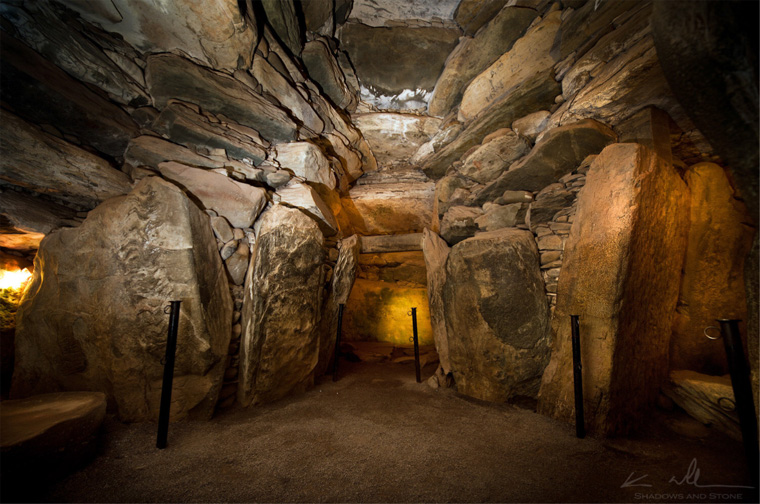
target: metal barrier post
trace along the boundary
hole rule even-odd
[[[579,315],[570,315],[571,321],[571,334],[573,362],[574,391],[575,399],[576,427],[576,434],[578,438],[585,438],[585,433],[584,404],[583,398],[582,375],[582,370],[580,346],[579,325]]]
[[[168,430],[170,411],[172,387],[177,339],[177,334],[179,319],[181,301],[170,301],[170,307],[165,307],[170,310],[170,316],[167,343],[164,364],[164,368],[158,427],[157,441],[156,446],[160,449],[164,449],[167,444]]]

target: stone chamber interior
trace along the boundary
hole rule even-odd
[[[757,502],[757,426],[746,428],[758,402],[758,3],[741,1],[627,0],[226,0],[154,2],[139,0],[1,0],[0,7],[0,280],[2,311],[0,430],[3,501],[224,501]],[[181,300],[167,450],[153,448],[164,377],[169,301]],[[737,319],[752,392],[735,398],[730,368],[715,319]],[[570,317],[578,315],[585,439],[574,436],[577,413]],[[422,384],[414,379],[411,308],[415,307],[421,348]],[[339,374],[332,376],[339,327]]]

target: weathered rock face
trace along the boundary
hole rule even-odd
[[[317,332],[322,302],[321,295],[323,284],[322,263],[324,255],[323,236],[315,222],[299,210],[276,205],[262,215],[259,233],[245,283],[245,297],[243,307],[238,401],[244,406],[274,401],[288,394],[305,388],[312,384],[319,353],[319,340]]]
[[[569,238],[565,246],[556,307],[552,321],[553,344],[551,361],[544,374],[539,397],[539,412],[569,421],[573,418],[574,404],[569,314],[579,315],[583,371],[584,402],[587,431],[598,436],[628,432],[643,412],[653,404],[667,377],[669,341],[678,293],[688,227],[688,190],[673,167],[639,144],[617,144],[608,147],[594,160],[588,173],[586,184],[579,194],[577,212]]]
[[[507,2],[507,0],[461,0],[457,6],[454,16],[455,21],[462,27],[466,34],[471,35],[475,34],[481,27],[497,14]]]
[[[380,183],[364,185],[357,185],[350,190],[348,197],[341,198],[343,206],[349,214],[353,227],[358,233],[366,235],[421,232],[429,224],[433,209],[433,203],[435,187],[434,182],[416,182],[397,183]]]
[[[301,55],[302,59],[311,79],[319,84],[325,93],[339,108],[351,111],[355,109],[358,101],[357,97],[351,92],[338,62],[331,52],[326,39],[317,38],[306,43]]]
[[[443,20],[451,19],[457,6],[458,0],[425,0],[410,2],[403,0],[385,0],[381,3],[374,0],[354,0],[350,14],[350,18],[370,26],[384,26],[390,22],[395,22],[411,20],[429,20],[435,18]]]
[[[513,7],[503,8],[474,38],[463,38],[446,60],[445,68],[438,79],[428,107],[428,113],[434,116],[444,116],[461,100],[464,88],[470,81],[498,59],[503,54],[510,50],[517,39],[521,37],[537,13],[532,9]],[[491,6],[498,5],[499,1],[489,2]]]
[[[261,0],[267,19],[270,23],[278,37],[283,41],[292,54],[296,56],[300,55],[302,46],[301,41],[301,30],[298,19],[296,15],[296,9],[293,0]]]
[[[511,130],[505,130],[502,134],[481,146],[466,158],[462,167],[458,169],[458,172],[482,184],[486,184],[496,178],[515,161],[531,151],[530,146],[527,141]]]
[[[440,227],[440,232],[441,236],[448,244],[453,245],[461,241],[474,235],[478,230],[478,225],[476,220],[484,214],[480,208],[463,206],[452,206],[444,215]]]
[[[293,181],[285,186],[278,188],[274,200],[289,206],[299,208],[315,220],[322,230],[327,236],[333,236],[338,230],[338,224],[331,208],[319,195],[313,188],[306,184]]]
[[[334,189],[336,185],[335,178],[330,167],[330,163],[318,146],[308,142],[293,142],[276,145],[276,149],[275,158],[282,168],[292,171],[295,175],[303,178],[308,181],[325,185],[330,189]]]
[[[0,247],[18,250],[35,250],[44,236],[52,231],[61,227],[74,226],[78,225],[79,221],[75,219],[76,213],[70,208],[36,197],[32,197],[22,193],[10,190],[6,190],[0,193]]]
[[[450,364],[459,392],[483,400],[503,402],[521,396],[536,397],[542,373],[549,359],[548,337],[549,317],[542,279],[539,272],[538,251],[531,232],[515,229],[504,229],[480,234],[455,245],[450,251],[446,265],[446,281],[443,292]]]
[[[347,23],[342,29],[340,39],[355,67],[357,76],[362,86],[362,99],[382,109],[424,109],[447,57],[458,41],[459,33],[456,29],[433,27],[372,27],[357,23]],[[415,51],[410,51],[409,47],[414,47]]]
[[[524,37],[515,42],[511,49],[478,76],[473,79],[464,91],[459,111],[459,121],[466,122],[472,119],[510,90],[534,75],[540,73],[553,66],[557,60],[550,55],[550,49],[560,25],[560,18],[561,12],[555,11],[549,15],[526,33]]]
[[[222,114],[241,124],[253,128],[268,140],[281,141],[291,141],[296,139],[297,126],[285,112],[255,93],[247,86],[232,78],[197,65],[183,58],[169,54],[152,55],[147,60],[146,75],[146,84],[157,108],[163,109],[171,98],[203,105],[204,109],[217,114]]]
[[[118,33],[133,46],[143,52],[165,52],[180,51],[217,68],[236,69],[241,62],[243,66],[250,64],[253,42],[257,37],[256,24],[245,20],[241,14],[238,3],[234,0],[214,0],[204,3],[202,7],[190,1],[181,0],[167,4],[158,4],[132,0],[97,0],[93,3],[76,0],[63,0],[65,4],[77,11],[88,21],[98,24],[108,31]]]
[[[209,209],[213,210],[226,219],[233,227],[242,228],[250,227],[267,202],[266,191],[261,188],[238,182],[224,175],[197,168],[191,167],[174,162],[160,163],[159,169],[162,175],[167,179],[175,182],[186,191],[200,202],[204,209]]]
[[[449,359],[449,347],[445,321],[445,309],[443,299],[443,290],[446,280],[446,263],[450,249],[444,240],[427,228],[423,231],[422,246],[426,269],[428,300],[432,333],[443,374],[447,375],[451,370]]]
[[[751,246],[753,230],[741,223],[750,219],[743,204],[736,200],[734,192],[722,167],[711,163],[700,163],[688,169],[684,177],[691,193],[691,202],[689,234],[684,271],[670,351],[671,363],[673,369],[686,369],[719,376],[728,372],[722,340],[708,340],[703,334],[704,328],[715,324],[715,319],[746,319],[746,308],[743,267],[744,260]]]
[[[71,203],[91,208],[107,198],[128,193],[131,187],[131,182],[126,174],[115,169],[107,161],[76,146],[42,131],[38,128],[9,112],[3,110],[3,119],[0,123],[0,130],[3,140],[0,144],[0,180],[55,196]]]
[[[480,204],[496,198],[507,190],[519,190],[538,191],[555,182],[578,166],[586,156],[600,152],[604,147],[617,139],[617,135],[608,127],[593,120],[584,120],[573,124],[553,129],[546,133],[526,157],[515,163],[504,173],[473,196],[473,201]]]
[[[395,164],[406,164],[422,144],[429,141],[436,133],[441,123],[439,119],[431,117],[411,114],[391,113],[365,113],[353,115],[353,120],[356,127],[360,130],[372,149],[379,167],[389,167]]]
[[[0,84],[3,90],[3,100],[12,105],[15,112],[27,119],[42,124],[52,124],[63,133],[75,136],[99,151],[114,157],[121,156],[129,139],[137,134],[137,126],[122,109],[69,75],[18,40],[10,36],[3,30],[0,34],[0,43],[3,48],[3,56],[0,62]]]
[[[105,392],[122,421],[153,421],[158,415],[168,319],[163,310],[169,300],[182,300],[177,353],[171,415],[177,419],[186,417],[209,418],[213,412],[226,362],[232,310],[227,281],[207,217],[176,187],[155,177],[144,178],[129,195],[109,200],[92,211],[81,227],[56,231],[44,239],[36,258],[33,279],[19,308],[16,345],[16,362],[12,392],[13,397],[63,390],[92,390]]]

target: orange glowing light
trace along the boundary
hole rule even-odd
[[[6,288],[21,289],[28,281],[32,274],[26,267],[22,270],[17,270],[13,271],[5,270],[0,270],[0,288],[4,289]]]

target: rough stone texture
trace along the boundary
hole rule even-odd
[[[348,177],[348,181],[352,182],[356,180],[364,174],[363,165],[361,157],[361,153],[354,148],[350,146],[348,140],[338,132],[324,135],[330,144],[328,149],[332,157],[336,158],[340,161],[344,174]]]
[[[40,242],[45,235],[58,228],[78,225],[79,221],[75,219],[76,212],[70,208],[36,197],[10,190],[0,192],[0,247],[19,250],[33,250],[38,248]]]
[[[549,50],[560,25],[560,11],[555,11],[544,18],[540,23],[529,29],[525,35],[514,43],[512,48],[470,82],[467,86],[463,94],[458,116],[461,122],[468,122],[510,90],[524,82],[536,74],[540,73],[553,66],[558,61],[550,54]]]
[[[725,433],[737,441],[741,441],[742,437],[737,413],[733,410],[734,404],[734,394],[730,376],[713,376],[686,370],[671,371],[669,386],[662,388],[665,394],[690,415],[704,424],[715,428]]]
[[[593,162],[585,186],[579,194],[577,212],[565,249],[556,307],[552,321],[552,359],[544,374],[539,397],[539,412],[568,421],[574,419],[574,403],[569,315],[579,315],[583,370],[584,402],[587,431],[593,435],[614,435],[630,431],[644,412],[655,403],[660,388],[667,378],[669,342],[685,250],[688,227],[688,189],[673,167],[639,144],[616,144],[606,148]]]
[[[508,0],[461,0],[457,6],[453,19],[457,22],[467,35],[473,35],[485,24],[500,12]]]
[[[294,4],[296,8],[303,16],[304,25],[305,30],[329,36],[332,36],[335,28],[335,21],[334,14],[335,4],[334,0],[295,0]]]
[[[367,235],[421,232],[429,223],[432,214],[435,186],[433,182],[400,183],[357,185],[350,190],[348,197],[341,198],[343,206],[349,214],[354,229],[360,234]]]
[[[238,400],[243,406],[274,401],[288,394],[304,389],[312,384],[319,353],[319,340],[317,331],[322,303],[323,276],[322,271],[324,237],[315,222],[299,210],[276,205],[262,215],[260,227],[245,284],[245,297],[243,305]]]
[[[516,40],[520,38],[536,16],[535,10],[516,7],[503,8],[474,38],[463,38],[449,56],[432,94],[428,108],[428,113],[435,116],[444,116],[461,100],[464,88],[470,81],[493,63],[503,54],[511,49]],[[490,6],[498,5],[499,1],[489,2]]]
[[[310,130],[309,137],[324,131],[325,123],[309,102],[296,88],[291,81],[262,56],[257,54],[254,58],[251,71],[253,75],[260,84],[265,92],[276,98],[277,102],[291,112],[294,117]]]
[[[470,148],[480,143],[485,136],[497,129],[510,126],[514,120],[532,112],[546,108],[554,102],[554,98],[559,91],[559,84],[553,79],[553,70],[549,69],[530,78],[516,88],[504,95],[489,108],[471,122],[459,135],[456,139],[428,158],[423,166],[423,171],[431,178],[441,178],[453,162],[457,160]]]
[[[231,255],[225,259],[224,263],[231,282],[235,285],[242,285],[244,281],[249,264],[250,249],[247,243],[239,243],[237,247]]]
[[[195,64],[183,58],[169,54],[151,55],[147,60],[146,75],[146,82],[156,108],[163,109],[172,98],[201,105],[208,111],[224,115],[241,124],[253,128],[268,140],[283,141],[295,140],[298,127],[286,113],[252,91],[249,87],[230,77]]]
[[[506,130],[504,134],[482,145],[470,155],[465,158],[463,166],[456,171],[482,184],[486,184],[496,178],[511,165],[511,163],[527,154],[531,149],[527,141],[511,130]]]
[[[390,113],[365,113],[352,116],[354,124],[361,132],[369,144],[379,167],[388,167],[394,164],[406,164],[422,144],[429,141],[438,130],[441,124],[440,119],[412,114]]]
[[[256,23],[242,17],[237,0],[211,0],[200,5],[190,0],[180,0],[167,3],[146,2],[139,0],[97,0],[93,2],[82,2],[78,0],[63,0],[65,4],[78,11],[86,19],[103,27],[106,31],[118,33],[133,46],[142,52],[168,52],[179,51],[217,68],[233,69],[250,64],[253,42],[257,39]]]
[[[261,139],[256,131],[240,125],[229,125],[225,127],[220,124],[212,122],[204,115],[197,113],[188,106],[177,103],[170,103],[161,113],[152,125],[153,130],[168,137],[174,142],[187,147],[202,148],[210,151],[214,149],[224,149],[229,158],[241,160],[248,160],[257,165],[266,160],[266,149],[270,145],[265,141]]]
[[[502,402],[522,396],[535,397],[538,391],[542,373],[549,359],[548,341],[549,317],[542,279],[539,272],[539,255],[531,232],[515,229],[504,229],[477,235],[454,246],[450,251],[446,265],[446,281],[443,292],[450,361],[458,392],[483,400]]]
[[[342,109],[353,111],[357,104],[357,97],[351,92],[338,62],[330,50],[327,40],[322,38],[317,38],[306,43],[302,52],[301,57],[311,79],[319,84],[322,89],[335,105]]]
[[[151,421],[158,416],[168,318],[163,311],[169,300],[182,300],[171,415],[175,420],[186,417],[209,418],[213,412],[225,368],[232,310],[227,281],[208,219],[178,188],[154,176],[142,180],[129,195],[109,200],[91,211],[81,227],[56,231],[43,240],[35,260],[34,276],[19,307],[16,332],[16,361],[11,397],[64,390],[91,390],[105,392],[122,421]]]
[[[288,206],[299,208],[316,221],[325,235],[330,236],[334,235],[338,230],[338,224],[331,208],[319,195],[313,188],[306,184],[293,181],[286,185],[277,189],[274,200]]]
[[[233,227],[240,228],[250,227],[267,202],[266,191],[261,188],[238,182],[224,175],[206,170],[191,167],[174,162],[160,163],[159,168],[163,177],[176,183],[188,193],[190,197],[201,204],[203,209],[210,209],[226,219]]]
[[[354,235],[341,241],[338,256],[335,266],[320,326],[319,358],[315,375],[320,376],[326,372],[334,355],[338,321],[338,312],[340,304],[346,305],[356,278],[360,249],[359,235]]]
[[[487,207],[488,209],[484,211],[483,215],[474,220],[480,231],[492,231],[507,227],[513,227],[524,222],[526,212],[524,203],[515,203],[506,205],[497,205],[493,204]]]
[[[436,18],[443,20],[451,20],[457,5],[458,0],[419,0],[412,2],[404,0],[384,0],[380,3],[376,0],[353,0],[353,4],[350,14],[350,18],[371,26],[383,26],[390,22],[417,20],[430,20]]]
[[[224,166],[224,161],[218,157],[214,159],[196,153],[188,148],[179,145],[159,137],[147,135],[142,135],[130,140],[129,144],[124,154],[125,163],[137,167],[145,167],[156,170],[160,164],[166,161],[176,161],[187,165],[205,168],[220,168]]]
[[[550,112],[545,110],[532,113],[526,116],[516,120],[512,124],[512,128],[516,133],[533,141],[535,141],[537,136],[545,130],[550,116]]]
[[[282,168],[292,171],[295,175],[303,178],[308,181],[325,185],[330,189],[334,189],[336,186],[335,178],[331,169],[330,163],[322,151],[317,145],[307,142],[294,142],[288,143],[278,144],[275,149],[274,159],[279,163]]]
[[[525,221],[529,228],[535,233],[536,227],[542,224],[546,224],[553,220],[556,213],[565,208],[569,207],[576,198],[576,194],[570,191],[563,190],[559,190],[553,192],[542,198],[538,198],[530,204]]]
[[[508,190],[517,190],[538,191],[560,179],[559,178],[577,168],[586,156],[600,152],[603,148],[617,139],[617,135],[608,127],[593,120],[589,119],[548,131],[527,156],[510,167],[510,169],[473,196],[472,200],[478,204],[493,200]]]
[[[432,231],[424,229],[422,240],[422,249],[426,268],[428,301],[432,333],[443,374],[446,375],[451,372],[451,366],[449,360],[449,347],[445,319],[445,309],[443,299],[443,290],[446,280],[446,263],[450,250],[449,246],[442,238]]]
[[[121,156],[130,138],[137,134],[137,126],[125,111],[100,94],[81,83],[25,45],[2,30],[0,34],[0,44],[3,48],[0,63],[0,85],[3,91],[3,102],[12,105],[14,111],[25,118],[40,124],[51,124],[64,133],[73,135],[103,153],[116,157]]]
[[[296,9],[293,0],[260,0],[269,22],[277,35],[287,47],[294,56],[299,56],[302,48],[301,35],[301,28],[296,13]]]
[[[11,23],[17,37],[47,59],[79,80],[96,86],[107,92],[112,99],[122,104],[141,105],[147,104],[149,100],[144,90],[144,77],[140,68],[120,52],[116,52],[102,47],[92,40],[93,33],[72,12],[53,2],[25,2],[22,7],[4,3],[0,8],[0,14]],[[114,37],[108,40],[108,46],[134,57],[137,53]]]
[[[407,234],[381,235],[371,236],[361,236],[361,254],[378,253],[393,252],[416,251],[421,250],[422,233],[409,233]]]
[[[737,319],[746,320],[746,295],[744,287],[744,260],[751,246],[754,230],[741,222],[748,222],[750,218],[743,204],[735,198],[735,194],[724,171],[720,166],[710,163],[701,163],[689,168],[685,174],[685,180],[689,188],[691,197],[689,235],[683,276],[670,350],[672,369],[687,369],[713,375],[726,374],[728,370],[722,340],[709,340],[703,334],[703,328],[716,324],[715,319]]]
[[[397,346],[411,346],[412,329],[411,307],[417,307],[418,340],[420,345],[432,345],[433,341],[428,304],[428,295],[424,286],[414,285],[401,285],[395,282],[376,281],[358,278],[355,282],[344,313],[343,330],[343,338],[347,341],[380,341],[393,343]]]
[[[132,187],[128,176],[112,167],[107,161],[76,146],[42,131],[35,126],[8,111],[3,111],[3,117],[0,123],[0,135],[4,139],[0,144],[0,179],[12,184],[28,188],[40,193],[45,193],[75,204],[91,208],[106,199],[127,193]]]
[[[449,245],[453,245],[461,241],[474,235],[478,230],[478,225],[476,220],[483,215],[483,211],[479,208],[468,207],[464,206],[451,206],[444,215],[440,225],[440,235]]]
[[[342,29],[340,37],[341,45],[348,53],[362,87],[362,98],[383,109],[399,109],[426,108],[428,99],[443,68],[445,60],[458,41],[459,31],[455,29],[436,27],[372,27],[357,23],[347,23]]]

